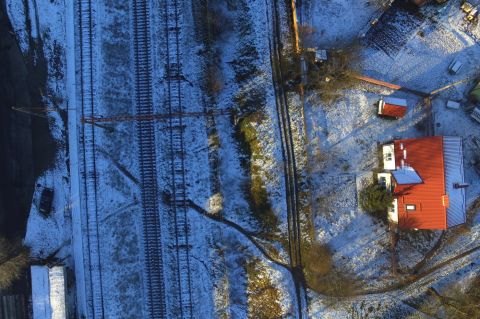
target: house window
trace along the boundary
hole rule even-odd
[[[406,210],[409,211],[415,211],[416,209],[416,205],[412,204],[406,204]]]

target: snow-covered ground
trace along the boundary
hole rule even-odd
[[[358,36],[369,24],[371,20],[383,12],[383,8],[381,5],[381,0],[374,1],[370,0],[358,0],[354,1],[336,0],[303,0],[299,10],[302,16],[304,25],[313,28],[314,32],[310,40],[312,44],[323,49],[339,48],[350,42]],[[385,4],[388,0],[383,1]]]
[[[32,202],[24,243],[31,248],[31,258],[36,262],[61,263],[67,265],[67,277],[74,278],[74,261],[71,254],[72,244],[72,206],[78,205],[78,199],[73,199],[70,195],[69,161],[66,123],[62,117],[67,111],[66,75],[65,40],[65,9],[63,5],[49,1],[20,1],[12,0],[7,2],[7,11],[20,46],[24,54],[33,53],[28,46],[30,42],[42,43],[48,72],[48,76],[45,90],[42,89],[43,101],[46,108],[54,111],[48,112],[50,131],[57,147],[54,164],[37,179]],[[43,187],[54,188],[54,194],[51,213],[47,219],[38,212],[39,200]],[[67,312],[75,315],[75,287],[73,281],[68,281]]]
[[[49,113],[52,132],[60,148],[52,168],[40,177],[33,201],[25,243],[32,247],[32,257],[41,261],[54,254],[58,261],[65,264],[72,279],[69,286],[69,313],[73,316],[89,315],[93,305],[99,305],[104,313],[116,318],[146,316],[144,289],[142,234],[138,160],[134,122],[108,123],[95,126],[96,211],[86,210],[86,190],[84,186],[85,172],[81,139],[87,124],[81,123],[80,60],[77,7],[70,3],[43,1],[11,1],[7,2],[10,16],[24,54],[28,53],[29,36],[43,44],[49,73],[45,102],[48,107],[57,107],[68,114],[69,123],[63,123],[58,113]],[[291,275],[286,269],[276,266],[263,256],[248,238],[223,224],[204,217],[191,208],[188,213],[193,312],[197,318],[213,318],[215,313],[223,316],[219,302],[220,295],[212,292],[228,277],[228,308],[225,313],[246,315],[248,311],[248,282],[244,263],[248,260],[260,260],[279,293],[282,312],[286,314],[294,312]],[[256,52],[253,62],[260,72],[247,86],[255,86],[264,90],[266,119],[256,128],[267,156],[259,164],[274,212],[281,218],[282,230],[286,228],[283,180],[278,174],[280,151],[270,66],[269,33],[264,32],[267,21],[271,21],[271,9],[264,1],[240,2],[238,9],[230,8],[233,16],[245,15],[242,21],[249,24],[250,29],[238,43],[235,38],[245,26],[241,24],[234,26],[237,33],[221,44],[225,89],[218,98],[215,108],[235,108],[234,94],[241,94],[234,82],[234,71],[229,63],[248,43]],[[204,117],[185,119],[185,172],[188,198],[209,212],[220,211],[227,218],[251,232],[258,232],[258,226],[252,216],[241,186],[245,174],[240,165],[237,142],[232,139],[233,128],[229,116],[216,118],[221,154],[219,179],[222,186],[221,194],[213,192],[209,158],[208,123]],[[134,113],[132,57],[132,36],[128,21],[131,16],[131,8],[122,1],[101,2],[93,4],[93,81],[95,116],[110,116]],[[160,198],[171,188],[169,140],[165,139],[166,123],[159,121],[156,125],[158,179],[163,239],[167,312],[177,317],[178,287],[176,279],[173,218],[167,204]],[[203,111],[206,99],[202,87],[204,57],[198,53],[203,44],[194,31],[194,13],[189,2],[182,1],[180,44],[183,76],[190,81],[182,84],[182,97],[186,113]],[[154,55],[154,103],[156,113],[166,113],[164,71],[165,45],[162,13],[152,17],[152,51],[158,53]],[[52,187],[55,193],[51,216],[45,219],[39,214],[36,205],[42,186]],[[219,266],[223,271],[218,272],[215,267],[220,249],[226,250],[225,262]],[[91,261],[99,259],[100,267],[94,270],[101,277],[92,276]],[[154,12],[163,12],[162,3],[153,1]],[[244,285],[237,284],[237,272],[246,279]],[[91,247],[90,238],[95,238],[100,247]],[[212,205],[212,197],[225,205]]]
[[[142,214],[135,122],[106,123],[95,127],[97,182],[96,234],[86,226],[90,212],[85,212],[81,140],[82,131],[78,74],[79,67],[78,38],[72,39],[73,26],[78,23],[72,3],[43,0],[30,1],[8,0],[7,8],[22,50],[26,55],[30,37],[42,41],[48,68],[48,81],[44,99],[46,105],[62,111],[49,113],[51,130],[59,148],[54,165],[38,179],[24,243],[32,247],[32,257],[41,260],[53,255],[67,266],[68,276],[77,277],[68,283],[69,314],[87,315],[92,301],[91,288],[89,234],[98,235],[101,281],[93,284],[101,286],[103,310],[112,318],[146,317],[145,279],[143,271]],[[387,288],[398,280],[391,276],[390,239],[386,226],[358,209],[357,192],[378,166],[378,144],[397,138],[423,136],[419,124],[427,116],[418,96],[359,83],[355,88],[344,91],[340,99],[331,105],[323,105],[315,94],[307,94],[305,102],[308,145],[302,145],[302,121],[299,97],[292,93],[287,97],[291,108],[298,168],[302,171],[308,163],[316,241],[330,246],[334,267],[343,275],[350,276],[366,290],[385,289],[385,293],[365,294],[349,298],[333,298],[310,293],[310,318],[400,317],[413,311],[408,300],[430,285],[444,286],[455,280],[467,280],[478,270],[476,250],[431,272],[400,290]],[[185,173],[188,198],[205,211],[188,209],[190,263],[194,318],[241,318],[249,316],[252,284],[247,264],[253,260],[277,292],[283,317],[296,317],[296,302],[291,273],[266,257],[245,233],[258,234],[261,229],[250,208],[245,188],[247,170],[242,165],[242,154],[231,115],[185,117]],[[216,3],[227,18],[223,35],[208,48],[197,21],[203,14],[203,4],[181,1],[180,43],[182,66],[182,101],[186,112],[237,108],[242,99],[249,96],[266,115],[255,127],[263,156],[254,158],[274,213],[280,220],[278,235],[286,236],[286,207],[279,127],[277,122],[270,56],[272,10],[269,2],[255,0]],[[393,50],[380,47],[386,41],[365,37],[359,52],[362,72],[372,77],[428,92],[453,82],[478,75],[480,27],[467,25],[459,8],[459,0],[441,7],[425,6],[410,22],[407,11],[389,27],[401,29],[402,44]],[[94,103],[97,116],[110,116],[135,113],[131,7],[123,1],[94,1]],[[316,47],[337,48],[356,40],[359,33],[380,10],[375,1],[307,0],[301,10],[304,22],[316,30],[310,39]],[[166,122],[155,123],[160,215],[162,226],[167,313],[176,318],[179,289],[176,278],[174,218],[164,196],[171,188],[171,167]],[[449,98],[466,104],[466,93],[471,85],[471,81],[442,92],[433,99],[435,134],[463,136],[464,141],[467,202],[472,203],[480,194],[479,177],[470,164],[475,150],[470,138],[480,136],[479,124],[472,121],[464,110],[449,110],[444,105]],[[165,46],[162,1],[152,1],[152,32],[153,99],[155,112],[166,113]],[[480,233],[479,218],[474,218],[467,233],[447,232],[446,239],[429,261],[433,265],[478,246]],[[403,270],[419,262],[438,240],[440,232],[402,234],[399,243],[399,265]],[[411,108],[402,120],[387,120],[376,117],[374,104],[382,95],[406,98]],[[214,99],[205,92],[204,74],[208,56],[205,51],[218,50],[222,87]],[[55,188],[53,210],[49,218],[41,217],[36,206],[43,186]],[[454,58],[465,64],[457,75],[450,75],[446,70]],[[288,31],[286,8],[280,6],[282,32]],[[285,248],[276,242],[279,260],[285,262],[287,258]],[[69,124],[64,123],[60,114],[68,111]],[[232,222],[244,229],[243,233],[224,222]],[[309,161],[301,157],[308,146]]]
[[[419,104],[421,98],[412,94],[394,91],[362,83],[353,89],[342,92],[342,96],[333,104],[325,106],[315,94],[307,96],[306,110],[312,171],[315,222],[318,240],[327,244],[333,251],[333,261],[335,265],[361,282],[364,288],[386,287],[396,280],[391,274],[390,249],[390,238],[386,227],[358,208],[357,196],[362,180],[372,178],[372,171],[378,167],[378,145],[395,138],[424,136],[418,124],[426,115],[425,111]],[[470,162],[476,152],[471,141],[472,136],[480,137],[480,125],[472,120],[464,109],[454,110],[445,108],[447,100],[461,101],[462,105],[467,105],[467,93],[479,71],[477,67],[480,51],[474,35],[478,28],[469,26],[463,19],[459,1],[450,1],[446,6],[426,6],[420,11],[423,16],[413,18],[411,23],[408,19],[397,19],[390,31],[382,34],[396,35],[395,27],[400,30],[398,36],[405,40],[405,45],[398,44],[395,51],[374,44],[389,42],[384,39],[369,38],[381,33],[370,32],[363,42],[360,52],[362,73],[375,78],[425,92],[430,92],[451,83],[468,78],[472,79],[442,92],[433,99],[433,116],[436,135],[462,136],[464,144],[465,181],[471,185],[467,189],[467,204],[472,203],[480,194],[480,180]],[[414,290],[415,284],[404,290],[391,289],[388,293],[375,295],[371,297],[358,296],[350,299],[340,299],[336,306],[330,306],[333,298],[314,297],[311,307],[311,314],[313,318],[360,317],[402,317],[417,311],[403,303],[430,286],[443,285],[454,282],[479,270],[474,262],[478,255],[473,251],[457,262],[448,263],[438,272],[427,276],[431,282]],[[335,22],[324,16],[330,6],[319,1],[314,3],[310,18],[317,30],[328,29],[325,37],[319,36],[318,46],[335,47],[341,38],[343,46],[356,41],[357,33],[342,30],[346,24],[353,28],[361,16],[366,19],[370,9],[364,8],[358,16],[345,9],[345,20],[352,19],[352,24],[347,23],[331,28]],[[405,269],[415,266],[436,243],[441,232],[401,233],[398,248],[399,267]],[[477,217],[467,232],[458,234],[453,230],[446,233],[448,238],[434,256],[427,264],[427,268],[478,246],[479,226]],[[405,118],[398,120],[388,120],[377,117],[374,103],[382,96],[392,96],[406,98],[410,108]],[[448,66],[455,58],[464,64],[458,75],[448,74]],[[411,24],[402,30],[402,22]],[[342,5],[347,6],[347,1],[336,1]],[[407,29],[409,34],[400,34]],[[324,40],[333,46],[325,45]]]

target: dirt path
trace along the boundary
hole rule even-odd
[[[255,237],[256,234],[245,230],[241,227],[235,223],[221,217],[221,215],[214,215],[209,213],[189,199],[186,204],[202,215],[212,220],[217,222],[222,223],[236,230],[245,236],[265,257],[273,263],[291,272],[292,272],[292,268],[288,265],[271,256],[271,254],[259,243]]]

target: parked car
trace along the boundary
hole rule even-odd
[[[49,215],[51,210],[54,193],[53,189],[49,188],[43,188],[40,199],[39,207],[39,211],[45,216]]]
[[[470,114],[471,118],[480,123],[480,108],[477,107],[476,106]]]
[[[463,65],[460,61],[456,60],[453,60],[450,64],[448,68],[449,73],[453,75],[457,74],[459,72]]]

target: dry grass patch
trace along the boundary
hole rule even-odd
[[[246,267],[247,277],[248,281],[247,285],[248,301],[248,318],[257,319],[263,319],[286,318],[280,303],[281,293],[278,288],[274,286],[271,276],[267,270],[265,265],[257,259],[254,259],[247,262]]]
[[[255,127],[262,121],[263,116],[257,112],[240,119],[237,125],[237,133],[243,153],[247,155],[247,159],[243,163],[244,167],[249,173],[250,177],[244,187],[244,189],[254,216],[260,223],[264,234],[272,234],[278,231],[278,227],[280,223],[277,216],[273,212],[264,181],[262,177],[262,171],[260,165],[255,161],[264,159],[262,147],[258,139],[258,134]]]

